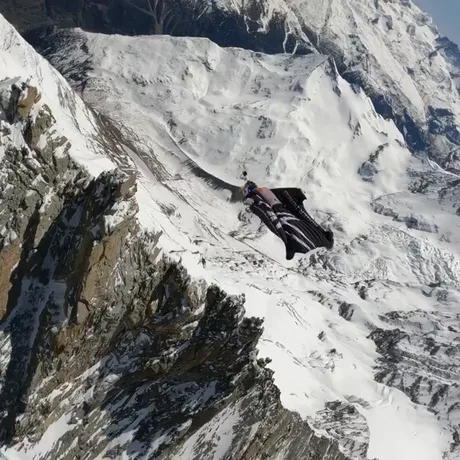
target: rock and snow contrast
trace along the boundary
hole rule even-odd
[[[207,3],[200,20],[225,12],[241,16],[254,36],[268,34],[273,17],[284,18],[283,50],[294,54],[220,46],[207,38],[103,35],[75,30],[47,30],[40,48],[61,75],[0,16],[0,429],[3,456],[9,459],[303,459],[454,460],[460,457],[460,180],[457,151],[458,71],[452,45],[441,40],[429,20],[412,2],[330,2],[321,7],[311,2],[273,0],[247,14],[236,2]],[[282,243],[248,213],[238,197],[243,169],[260,185],[301,187],[308,198],[305,206],[322,226],[334,230],[336,245],[286,262]]]

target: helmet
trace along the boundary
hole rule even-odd
[[[257,189],[257,185],[253,182],[252,181],[248,181],[242,186],[244,195],[246,195],[253,191]]]

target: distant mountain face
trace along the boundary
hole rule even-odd
[[[234,46],[268,53],[291,52],[302,54],[311,52],[309,41],[303,34],[298,26],[286,36],[286,32],[291,26],[287,17],[293,15],[287,10],[277,10],[267,15],[272,9],[270,2],[255,0],[244,2],[240,9],[228,8],[225,4],[211,0],[150,0],[150,4],[147,0],[84,0],[73,2],[54,0],[35,2],[20,0],[21,8],[17,1],[5,0],[0,7],[0,12],[24,34],[39,28],[51,26],[64,27],[81,27],[86,30],[101,33],[131,35],[156,34],[165,34],[177,36],[207,37],[221,46]]]
[[[364,89],[380,115],[395,122],[412,152],[423,156],[427,155],[449,171],[460,172],[460,100],[457,90],[460,74],[460,53],[457,46],[446,38],[440,36],[431,19],[410,1],[354,1],[319,2],[307,0],[237,0],[135,0],[63,2],[58,0],[48,0],[41,9],[36,5],[25,5],[24,14],[7,2],[3,2],[0,11],[23,31],[27,40],[46,55],[45,36],[50,33],[49,26],[77,27],[96,32],[134,35],[145,34],[165,34],[177,36],[206,37],[222,47],[238,47],[259,52],[304,54],[319,52],[333,57],[340,73],[348,82]]]

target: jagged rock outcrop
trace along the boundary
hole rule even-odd
[[[136,177],[112,170],[94,178],[69,156],[69,142],[55,134],[53,113],[41,100],[39,91],[18,78],[1,83],[0,142],[4,151],[0,180],[0,198],[2,202],[0,252],[0,347],[2,351],[0,363],[0,441],[28,451],[40,452],[41,458],[90,459],[102,454],[110,458],[137,453],[149,458],[214,458],[218,450],[222,458],[249,460],[259,458],[309,458],[325,460],[347,460],[335,442],[316,435],[305,421],[282,407],[279,394],[265,360],[258,360],[256,346],[263,329],[260,319],[244,317],[243,298],[229,297],[220,288],[192,280],[181,266],[167,258],[158,245],[159,234],[142,232],[137,222]],[[59,442],[49,446],[40,444],[48,431],[59,430]]]
[[[44,5],[32,4],[27,0],[22,0],[22,14],[18,14],[17,4],[7,0],[0,6],[0,12],[23,33],[32,40],[42,30],[55,26],[60,28],[77,27],[90,31],[114,34],[132,35],[165,34],[179,36],[207,37],[221,46],[232,46],[256,50],[268,53],[291,52],[302,54],[313,52],[307,36],[303,32],[300,24],[293,24],[289,21],[293,16],[288,9],[277,9],[271,17],[273,9],[269,2],[254,0],[244,2],[236,8],[219,8],[214,1],[176,0],[164,0],[147,2],[140,0],[105,1],[91,0],[74,4],[69,4],[60,0],[49,0]]]
[[[388,144],[381,144],[377,149],[377,150],[369,155],[369,159],[362,164],[358,170],[358,174],[362,177],[363,181],[371,182],[374,180],[374,176],[379,173],[379,158]]]
[[[1,272],[0,291],[4,294],[0,300],[0,320],[6,315],[7,311],[9,285],[12,271],[14,267],[16,272],[21,270],[20,260],[28,257],[48,228],[56,213],[55,199],[65,190],[64,175],[70,175],[67,169],[70,160],[66,152],[69,146],[66,139],[47,139],[43,148],[34,148],[37,141],[45,132],[46,125],[52,124],[46,105],[41,106],[36,105],[39,99],[37,89],[17,79],[0,82],[0,141],[3,152],[3,167],[0,173],[0,195],[2,202],[1,224],[0,257],[3,263]],[[56,156],[55,161],[49,161],[56,149],[62,149],[62,157]],[[57,193],[52,199],[50,192]],[[34,107],[37,113],[31,114]],[[46,117],[47,123],[41,123]],[[30,145],[25,142],[28,138]],[[18,138],[23,140],[18,142]]]
[[[354,405],[339,401],[333,401],[326,404],[325,408],[317,413],[315,421],[318,425],[334,438],[342,441],[344,450],[347,451],[352,458],[360,459],[367,459],[369,430],[366,419],[357,409]]]
[[[115,265],[122,237],[127,235],[123,217],[119,223],[108,228],[106,223],[119,219],[118,206],[123,207],[124,216],[133,216],[137,206],[128,191],[115,197],[113,192],[124,183],[123,177],[114,173],[108,173],[94,180],[72,161],[68,153],[70,146],[67,139],[55,136],[51,128],[55,121],[48,107],[39,103],[38,90],[17,79],[2,83],[2,118],[3,134],[1,140],[5,150],[0,181],[2,203],[0,253],[2,279],[1,287],[2,342],[11,350],[9,362],[5,362],[1,372],[3,383],[1,393],[3,412],[1,428],[4,436],[12,429],[19,399],[23,397],[34,373],[45,342],[52,340],[45,332],[75,318],[78,303],[85,302],[90,303],[98,289],[104,289],[104,277],[110,276],[110,271],[97,270],[107,261]],[[85,277],[76,275],[80,270],[82,274],[90,270]]]

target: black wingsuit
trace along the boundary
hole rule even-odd
[[[289,261],[293,258],[295,253],[301,253],[305,254],[316,248],[323,247],[331,249],[334,243],[333,234],[330,230],[323,230],[313,219],[303,207],[303,202],[306,198],[302,191],[297,188],[276,188],[270,190],[280,202],[271,206],[266,202],[257,189],[248,193],[245,198],[245,202],[249,204],[251,211],[259,217],[275,235],[282,239],[286,247],[286,257]]]

